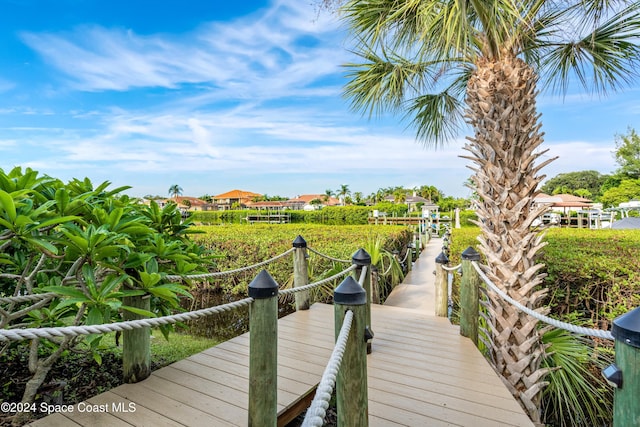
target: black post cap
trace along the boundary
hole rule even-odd
[[[449,263],[449,259],[444,252],[442,252],[436,257],[435,262],[439,264],[445,264]]]
[[[620,316],[613,321],[612,334],[615,339],[628,345],[636,348],[640,348],[640,307],[638,307]]]
[[[480,261],[481,258],[480,255],[474,248],[470,246],[462,252],[461,257],[463,260],[474,261]]]
[[[371,263],[371,257],[364,249],[360,248],[352,257],[352,263],[358,266],[363,266],[372,264]]]
[[[352,276],[347,276],[334,291],[334,303],[344,305],[362,305],[366,304],[366,292]]]
[[[278,294],[278,284],[267,271],[267,270],[262,269],[249,285],[248,292],[250,297],[256,299],[263,299],[273,297]]]
[[[300,235],[298,235],[293,242],[293,247],[296,248],[305,248],[307,247],[307,243],[304,238]]]

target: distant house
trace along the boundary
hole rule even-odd
[[[304,194],[288,200],[285,202],[289,208],[294,209],[312,210],[324,206],[336,206],[340,204],[339,198],[331,197],[327,198],[326,194]],[[315,200],[319,201],[319,203],[311,203]]]
[[[568,194],[548,195],[540,192],[534,199],[534,204],[539,205],[546,205],[552,208],[562,208],[565,213],[568,211],[578,211],[593,208],[593,203],[591,200],[584,198]]]
[[[246,206],[256,198],[262,197],[262,195],[258,193],[253,193],[253,192],[235,189],[212,197],[214,204],[216,204],[219,210],[227,210],[231,209],[233,205],[237,204],[241,206]]]

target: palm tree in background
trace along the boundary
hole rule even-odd
[[[171,185],[168,191],[168,193],[175,199],[173,200],[177,202],[177,197],[181,195],[182,195],[183,191],[182,187],[181,187],[177,184],[173,184],[175,185]]]
[[[338,196],[341,201],[342,204],[345,205],[346,197],[350,195],[351,193],[347,184],[341,184],[339,189],[336,191],[336,195]]]
[[[351,71],[345,91],[355,109],[370,115],[388,112],[401,113],[415,127],[418,141],[437,146],[454,138],[466,122],[474,132],[464,147],[472,164],[474,189],[479,197],[477,212],[482,233],[479,243],[488,263],[487,275],[512,297],[527,306],[538,309],[546,291],[538,289],[543,282],[542,265],[535,262],[535,255],[544,245],[541,235],[531,231],[531,223],[546,209],[532,204],[538,185],[545,178],[539,171],[554,159],[540,159],[547,150],[539,150],[543,140],[540,118],[536,108],[538,85],[564,94],[573,83],[600,94],[619,88],[634,77],[640,53],[636,43],[640,34],[640,2],[599,0],[350,0],[342,2],[341,10],[355,37],[355,51],[361,61],[349,65]],[[540,366],[543,350],[534,319],[491,294],[490,352],[494,366],[535,423],[540,423],[540,399],[546,373]]]
[[[325,194],[323,196],[323,200],[325,203],[329,201],[334,194],[334,193],[332,190],[328,189],[326,191],[325,189]]]

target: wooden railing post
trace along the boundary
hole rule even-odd
[[[365,291],[352,276],[347,276],[334,292],[335,336],[337,340],[347,310],[351,310],[354,314],[348,341],[343,356],[341,366],[336,379],[336,399],[338,426],[343,427],[357,426],[368,427],[368,395],[367,372],[366,339],[365,334],[367,297]]]
[[[356,265],[354,276],[355,280],[358,281],[360,277],[363,267],[367,267],[367,273],[364,282],[362,286],[366,293],[366,307],[365,311],[366,315],[366,321],[365,326],[367,333],[367,354],[370,354],[372,350],[372,340],[374,335],[372,327],[371,316],[371,306],[374,292],[378,293],[378,289],[373,289],[373,283],[372,278],[373,272],[371,262],[371,257],[365,250],[361,248],[352,257],[352,263]]]
[[[408,253],[406,258],[407,260],[407,273],[409,273],[412,269],[413,258],[413,254],[412,243],[408,243],[410,244],[407,244],[407,251]]]
[[[123,379],[125,383],[136,383],[149,377],[151,370],[150,335],[150,327],[143,327],[138,329],[124,330],[122,334],[123,338],[123,352],[122,356],[123,370]],[[145,310],[150,311],[150,302],[151,300],[149,295],[133,296],[124,297],[123,304],[129,306]],[[133,320],[145,318],[145,316],[140,315],[124,310],[123,315],[124,320]]]
[[[640,392],[640,307],[639,307],[613,320],[612,334],[615,339],[615,364],[605,369],[603,373],[609,382],[616,386],[614,394],[613,427],[640,426],[640,404],[639,400]]]
[[[479,294],[480,277],[472,265],[472,261],[480,261],[480,255],[473,247],[469,247],[461,254],[462,262],[462,276],[460,292],[460,334],[471,339],[477,347],[478,341]]]
[[[447,272],[443,267],[450,262],[444,252],[441,252],[435,259],[436,264],[435,299],[435,315],[441,317],[448,317],[448,281]]]
[[[307,250],[307,242],[299,234],[293,242],[293,248],[295,248],[293,256],[294,280],[294,287],[300,287],[308,284],[308,273]],[[295,300],[296,310],[308,310],[310,305],[309,291],[295,292]]]
[[[277,426],[277,343],[278,285],[266,270],[262,270],[249,285],[249,296],[254,298],[249,310],[250,332],[249,389],[249,400],[248,423],[250,427]]]

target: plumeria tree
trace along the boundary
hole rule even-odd
[[[564,93],[574,82],[590,91],[601,93],[621,87],[635,77],[640,53],[637,43],[640,32],[640,5],[637,1],[579,0],[351,0],[338,3],[356,41],[353,49],[360,59],[350,65],[346,93],[355,109],[367,114],[390,112],[402,114],[415,127],[417,138],[426,144],[437,146],[457,136],[466,123],[472,131],[464,147],[471,162],[473,188],[479,197],[477,212],[482,233],[479,243],[488,263],[487,275],[516,300],[539,311],[545,291],[540,289],[543,265],[536,263],[535,255],[544,245],[541,236],[532,231],[531,224],[544,210],[532,204],[543,176],[540,170],[553,159],[542,160],[543,131],[535,101],[541,89],[550,88]],[[540,365],[543,349],[534,319],[492,295],[491,300],[491,358],[506,384],[535,422],[540,423],[540,396],[546,372]]]
[[[179,296],[190,297],[186,285],[173,283],[165,279],[168,274],[177,275],[206,271],[207,258],[202,249],[189,240],[189,223],[183,221],[175,203],[162,209],[153,201],[148,207],[120,193],[129,187],[110,189],[108,181],[96,186],[89,179],[73,180],[67,184],[29,169],[15,168],[7,173],[0,170],[0,297],[26,296],[45,293],[53,296],[29,302],[12,302],[0,305],[0,328],[35,327],[100,324],[119,320],[127,313],[152,317],[171,313],[179,307]],[[102,335],[90,335],[85,337],[67,337],[56,339],[34,339],[28,343],[29,362],[27,367],[33,375],[26,385],[22,401],[27,404],[33,402],[50,369],[65,351],[83,346],[99,363],[101,359],[97,350]],[[148,310],[126,305],[126,298],[145,295],[150,302]],[[16,424],[27,414],[19,414]],[[163,333],[168,333],[170,328],[162,327]]]

